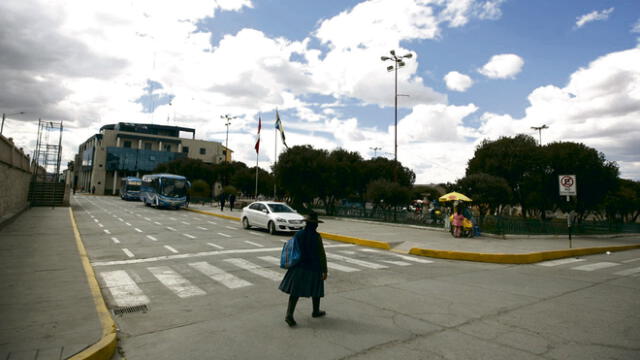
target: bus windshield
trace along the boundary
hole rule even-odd
[[[162,180],[161,195],[169,197],[182,197],[186,196],[187,184],[186,180],[178,179],[163,178]]]

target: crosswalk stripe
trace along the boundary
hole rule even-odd
[[[363,248],[365,249],[360,249],[360,251],[372,253],[376,253],[388,255],[392,256],[408,261],[419,263],[433,263],[433,261],[432,260],[422,259],[423,258],[409,256],[395,253],[389,251],[385,251]]]
[[[105,229],[103,231],[107,234],[111,234],[109,230]]]
[[[637,261],[640,261],[640,258],[633,258],[635,259],[631,259],[622,261],[624,263],[629,263]]]
[[[217,234],[225,237],[230,238],[231,238],[231,236],[223,233],[219,233]]]
[[[168,245],[163,246],[168,250],[174,253],[179,253],[176,249]]]
[[[186,225],[190,225],[190,223],[185,221],[181,221],[181,223]]]
[[[395,265],[402,266],[409,266],[412,264],[404,261],[390,260],[383,260],[383,262]]]
[[[587,271],[591,271],[598,270],[606,268],[621,265],[617,263],[607,262],[598,262],[600,263],[589,264],[576,267],[573,267],[572,270]]]
[[[280,266],[280,259],[276,257],[272,256],[260,256],[258,258],[274,265]]]
[[[151,267],[147,268],[160,282],[174,293],[181,298],[186,298],[194,296],[204,295],[207,293],[191,283],[169,267],[167,266],[160,266],[158,267]]]
[[[217,225],[217,223],[212,221],[206,221],[209,223],[215,225]]]
[[[159,222],[154,221],[154,224],[161,226],[162,224]]]
[[[208,242],[207,245],[211,246],[218,249],[224,249],[224,247]]]
[[[265,278],[276,281],[281,281],[283,274],[270,270],[261,267],[244,259],[238,258],[230,258],[224,260],[224,261],[232,264],[243,269]]]
[[[130,249],[124,248],[122,249],[125,254],[130,258],[132,258],[136,256],[129,250]]]
[[[640,273],[640,267],[636,268],[628,269],[627,270],[621,271],[614,273],[616,275],[626,276],[631,275],[638,273]]]
[[[184,233],[186,234],[183,234],[184,236],[192,239],[195,239],[196,237],[192,235],[188,234]]]
[[[121,242],[115,237],[110,238],[112,239],[112,240],[115,244],[119,244]]]
[[[206,262],[198,262],[194,263],[190,263],[189,265],[215,281],[220,283],[228,288],[232,289],[244,287],[252,285],[251,283],[227,272]]]
[[[256,232],[251,231],[249,233],[252,235],[257,236],[261,236],[264,235]]]
[[[197,226],[197,228],[203,230],[207,231],[209,229],[199,226]]]
[[[578,262],[585,261],[585,259],[571,258],[565,258],[567,259],[562,259],[547,261],[541,262],[536,264],[536,265],[550,267],[555,266],[572,263]]]
[[[264,247],[264,245],[250,241],[244,241],[245,243],[258,247]]]
[[[354,268],[347,266],[342,265],[331,262],[327,263],[329,269],[345,272],[356,272],[361,270]],[[262,257],[257,257],[265,261],[275,265],[280,265],[280,259],[276,257],[272,256],[260,256]]]
[[[239,230],[238,228],[229,226],[225,226],[225,228],[232,230]]]
[[[171,227],[167,227],[169,226],[165,227],[169,230],[174,231],[176,231],[176,229]]]
[[[117,306],[132,306],[145,304],[149,303],[149,299],[129,276],[124,270],[116,270],[118,271],[102,272],[100,274],[113,298]]]
[[[146,237],[153,241],[157,241],[157,237],[156,239],[155,237],[151,235],[147,235]]]
[[[142,233],[143,231],[142,230],[138,228],[134,228],[135,231]]]
[[[355,259],[348,257],[336,254],[330,253],[326,253],[327,257],[330,258],[343,261],[346,262],[365,267],[373,269],[383,269],[388,268],[387,266],[374,263],[357,259]]]

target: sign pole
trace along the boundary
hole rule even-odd
[[[576,175],[559,175],[559,190],[560,196],[566,195],[566,200],[569,204],[571,196],[576,196],[577,200],[577,194]],[[567,213],[567,221],[569,241],[569,248],[572,248],[572,229],[575,215],[573,209]]]

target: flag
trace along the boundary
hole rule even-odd
[[[259,153],[260,139],[261,122],[261,118],[259,115],[259,122],[257,136],[257,140],[255,146],[256,153]]]
[[[276,108],[276,119],[275,128],[280,131],[282,141],[285,147],[288,149],[288,147],[285,140],[285,135],[283,126],[279,116],[278,110]]]

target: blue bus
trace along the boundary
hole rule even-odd
[[[142,179],[135,177],[126,177],[121,179],[120,194],[121,199],[126,200],[140,200],[140,190],[142,183]]]
[[[140,194],[140,199],[144,202],[145,206],[153,206],[157,208],[163,207],[166,208],[174,208],[178,209],[186,205],[187,199],[187,193],[191,183],[183,176],[171,174],[151,174],[149,175],[144,175],[142,179],[142,184]]]

